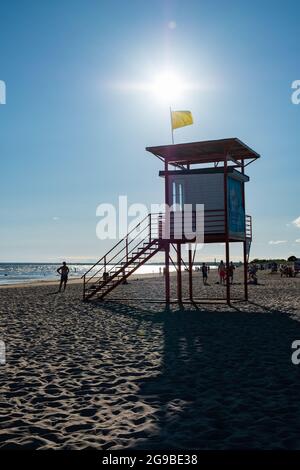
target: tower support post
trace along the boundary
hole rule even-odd
[[[170,276],[169,265],[170,249],[170,245],[168,241],[165,241],[165,267],[164,271],[165,279],[165,295],[166,303],[169,304],[170,302]]]
[[[163,235],[165,238],[164,243],[165,241],[165,293],[166,303],[169,304],[170,302],[170,272],[169,268],[170,260],[170,211],[169,180],[168,165],[168,161],[169,160],[165,159],[164,170],[165,168],[165,222],[164,220],[165,226],[165,230],[163,230]]]
[[[182,282],[181,263],[181,244],[179,243],[177,243],[177,294],[178,302],[181,303],[182,303]]]
[[[243,183],[242,186],[242,200],[245,217],[245,239],[243,242],[243,253],[244,273],[244,295],[245,301],[248,301],[248,261],[247,250],[246,227],[246,223],[245,192],[245,183]],[[246,173],[245,172],[244,168],[245,166],[244,162],[242,162],[242,174]]]
[[[189,245],[188,255],[189,259],[189,297],[190,301],[193,301],[193,263],[192,254],[191,245]]]
[[[248,301],[248,266],[247,247],[247,243],[245,240],[243,243],[243,253],[244,271],[244,295],[245,301]]]
[[[229,246],[230,242],[229,235],[229,222],[228,199],[228,156],[226,152],[224,159],[224,206],[225,212],[224,210],[225,218],[225,239],[226,261],[226,300],[228,305],[230,305],[230,280],[229,276],[230,256],[230,250]]]

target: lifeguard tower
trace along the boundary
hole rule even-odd
[[[250,179],[245,173],[246,167],[261,156],[237,138],[224,139],[151,147],[145,149],[160,159],[164,165],[159,174],[165,180],[165,205],[172,209],[163,213],[150,214],[122,239],[83,276],[84,284],[83,296],[85,301],[95,296],[102,299],[157,253],[164,252],[165,266],[165,303],[201,300],[193,298],[193,270],[194,258],[191,245],[195,240],[187,235],[182,225],[186,219],[184,208],[190,206],[188,217],[192,226],[194,225],[197,204],[203,205],[203,243],[225,243],[225,262],[228,272],[230,260],[230,243],[239,243],[243,244],[244,288],[244,300],[248,300],[247,281],[248,260],[252,237],[252,218],[245,212],[245,184]],[[182,245],[188,244],[189,299],[182,299]],[[170,299],[170,261],[174,264],[177,274],[177,299]],[[230,305],[231,297],[229,279],[227,275],[226,288],[226,302]],[[171,247],[176,251],[175,263],[170,256]],[[132,232],[136,233],[134,237],[130,237]]]

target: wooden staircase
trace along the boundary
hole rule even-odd
[[[82,276],[83,280],[83,299],[86,301],[94,297],[102,299],[120,284],[125,283],[127,278],[162,249],[163,245],[161,237],[159,235],[159,229],[162,219],[160,214],[147,214],[149,215],[138,224],[103,257]]]

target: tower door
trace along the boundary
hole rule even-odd
[[[172,182],[172,205],[175,211],[183,211],[184,203],[184,188],[183,181],[177,180],[176,178],[176,180]]]

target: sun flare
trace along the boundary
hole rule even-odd
[[[157,98],[166,102],[170,103],[174,100],[178,99],[182,94],[184,87],[183,83],[179,76],[171,72],[166,72],[160,75],[155,78],[153,83],[152,90]]]

